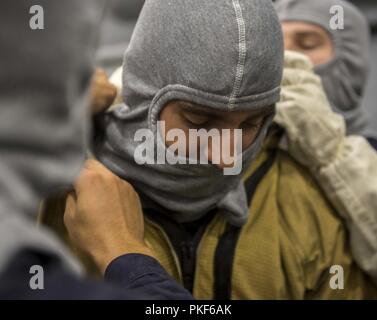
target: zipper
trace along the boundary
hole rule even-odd
[[[194,281],[195,275],[195,271],[196,255],[194,242],[191,241],[187,242],[181,242],[180,247],[182,259],[181,263],[182,267],[182,271],[183,281],[185,288],[191,292],[193,292]]]
[[[198,257],[205,238],[213,224],[217,220],[218,216],[214,215],[210,221],[207,224],[204,230],[202,230],[201,234],[199,239],[196,239],[196,235],[192,241],[185,241],[180,244],[180,247],[182,259],[182,271],[184,284],[185,288],[189,290],[193,295],[194,293],[196,276],[198,268]]]

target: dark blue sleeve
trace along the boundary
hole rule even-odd
[[[107,268],[105,274],[105,280],[112,283],[131,290],[135,290],[147,292],[150,299],[164,299],[181,300],[194,299],[189,292],[171,278],[158,262],[154,258],[140,254],[126,254],[115,259]]]
[[[14,256],[8,265],[0,274],[0,299],[115,299],[146,300],[150,299],[159,300],[188,300],[193,298],[189,292],[175,282],[166,272],[154,258],[139,254],[129,254],[116,258],[107,268],[104,281],[98,281],[81,278],[67,271],[56,256],[50,254],[29,249],[25,249]],[[30,268],[34,265],[43,266],[43,289],[30,289],[30,279],[35,275],[30,273]]]

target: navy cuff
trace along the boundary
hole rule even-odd
[[[145,276],[149,274],[156,274],[165,276],[169,276],[166,272],[155,258],[146,255],[133,253],[131,254],[126,254],[118,257],[111,262],[106,269],[104,276],[104,280],[111,282],[115,282],[124,286],[128,286],[138,279]]]

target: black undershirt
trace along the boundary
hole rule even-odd
[[[148,218],[157,223],[164,229],[170,240],[179,259],[182,273],[184,287],[191,292],[193,291],[197,249],[201,239],[202,238],[206,228],[213,218],[216,213],[216,210],[211,211],[202,218],[192,222],[186,223],[179,223],[173,220],[167,215],[151,209],[144,209],[144,213]]]

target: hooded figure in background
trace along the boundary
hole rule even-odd
[[[224,1],[176,0],[173,6],[170,1],[146,1],[125,56],[123,82],[123,97],[126,104],[105,115],[100,124],[102,139],[97,139],[94,150],[97,158],[118,175],[131,183],[141,195],[145,207],[157,205],[168,211],[177,222],[187,222],[197,220],[216,207],[222,210],[231,224],[241,226],[247,219],[248,205],[241,177],[260,149],[273,115],[268,116],[253,144],[243,152],[242,172],[234,176],[227,176],[215,165],[152,164],[138,165],[134,160],[135,151],[140,142],[135,141],[135,134],[138,129],[151,129],[155,138],[155,146],[161,142],[157,122],[165,104],[175,100],[187,101],[217,111],[265,110],[271,108],[279,99],[283,62],[283,39],[279,22],[271,2],[262,0],[248,1]]]
[[[93,69],[92,63],[98,34],[97,27],[101,21],[107,2],[102,0],[62,1],[39,0],[37,8],[27,0],[3,0],[0,15],[0,58],[1,64],[0,85],[0,299],[190,299],[191,295],[173,281],[155,260],[146,255],[125,253],[138,253],[133,249],[123,248],[103,264],[108,273],[103,276],[106,281],[92,281],[79,277],[82,267],[50,229],[36,224],[36,217],[40,200],[58,188],[73,183],[83,165],[87,145],[89,117],[87,96]],[[35,16],[28,13],[39,13],[38,17],[45,12],[45,30],[32,28]],[[94,230],[98,223],[93,222],[96,210],[91,208],[88,214],[93,225],[84,232],[85,237],[99,233]],[[127,215],[125,210],[110,210],[122,219]],[[133,231],[141,225],[132,223]],[[106,229],[105,236],[113,233]],[[105,191],[100,188],[102,198]],[[111,241],[111,248],[117,246]],[[119,231],[119,223],[114,226]],[[94,243],[104,243],[97,239]]]
[[[11,26],[12,33],[6,28],[0,28],[1,45],[5,47],[0,52],[1,67],[0,108],[0,266],[0,273],[12,257],[26,247],[53,253],[63,258],[58,262],[78,272],[79,267],[53,234],[44,228],[37,228],[35,220],[40,200],[54,189],[62,185],[71,184],[80,171],[85,157],[86,136],[88,134],[86,101],[87,93],[86,86],[91,76],[91,57],[95,44],[95,37],[93,26],[100,21],[104,7],[104,1],[95,1],[91,6],[87,0],[79,3],[72,1],[58,8],[47,1],[41,1],[40,5],[47,11],[45,22],[49,27],[44,30],[32,30],[27,23],[31,17],[29,13],[30,4],[26,1],[20,1],[16,4],[6,0],[4,5],[7,10],[2,10],[1,18],[2,24]],[[62,28],[64,23],[60,17],[68,16],[75,12],[80,14],[85,11],[87,15],[85,19],[73,17],[71,23]],[[50,39],[55,38],[65,44],[64,48]],[[54,68],[53,72],[42,72],[48,65]],[[44,50],[42,45],[50,44],[50,50]],[[22,39],[22,50],[13,50],[20,47],[20,39]],[[71,84],[67,86],[67,78],[71,78]]]
[[[303,22],[322,29],[330,38],[329,46],[333,47],[331,57],[325,61],[316,62],[312,60],[315,66],[315,71],[321,78],[333,110],[343,115],[346,121],[348,134],[370,135],[375,138],[377,134],[368,132],[367,119],[361,106],[361,102],[368,75],[370,57],[369,53],[370,47],[369,30],[367,20],[358,9],[350,3],[342,0],[320,0],[316,1],[304,0],[277,0],[276,7],[279,18],[282,23],[286,45],[286,49],[299,51],[310,56],[311,52],[326,45],[323,41],[307,35],[311,32],[304,29],[291,33],[295,39],[291,40],[286,27],[287,23],[298,22]],[[344,29],[336,29],[331,26],[330,21],[337,13],[344,14]],[[342,23],[338,19],[336,23]]]

